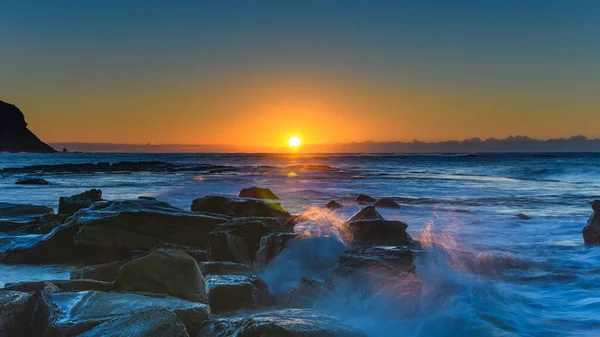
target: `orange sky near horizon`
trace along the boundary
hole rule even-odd
[[[324,72],[315,74],[266,73],[244,76],[226,76],[168,88],[157,86],[134,86],[125,93],[109,87],[78,88],[66,94],[48,92],[43,94],[24,91],[14,92],[5,99],[23,109],[31,129],[46,142],[71,142],[145,144],[213,144],[241,146],[245,148],[262,148],[285,147],[290,136],[299,136],[305,144],[340,143],[363,141],[409,141],[415,139],[426,141],[457,140],[474,137],[492,137],[503,138],[510,135],[525,135],[538,138],[567,137],[577,134],[600,136],[597,127],[600,117],[592,112],[598,107],[595,97],[578,100],[575,96],[565,103],[565,97],[559,93],[524,91],[487,92],[473,88],[457,90],[429,87],[421,88],[413,83],[372,81]]]

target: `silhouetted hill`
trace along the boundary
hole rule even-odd
[[[56,152],[52,147],[43,142],[28,129],[23,113],[15,106],[0,100],[0,152],[23,152],[46,153]]]

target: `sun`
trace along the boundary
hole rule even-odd
[[[294,136],[289,139],[288,143],[290,147],[296,147],[300,146],[301,142],[301,141],[298,137]]]

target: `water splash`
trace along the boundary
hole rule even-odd
[[[322,208],[317,206],[313,206],[305,209],[299,217],[299,221],[294,228],[295,232],[303,238],[318,238],[322,237],[329,238],[334,238],[349,248],[348,238],[348,234],[344,229],[345,218],[340,214],[325,208]]]

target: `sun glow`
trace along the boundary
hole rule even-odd
[[[298,137],[294,136],[289,139],[288,143],[290,147],[296,147],[300,146],[301,142],[301,141]]]

